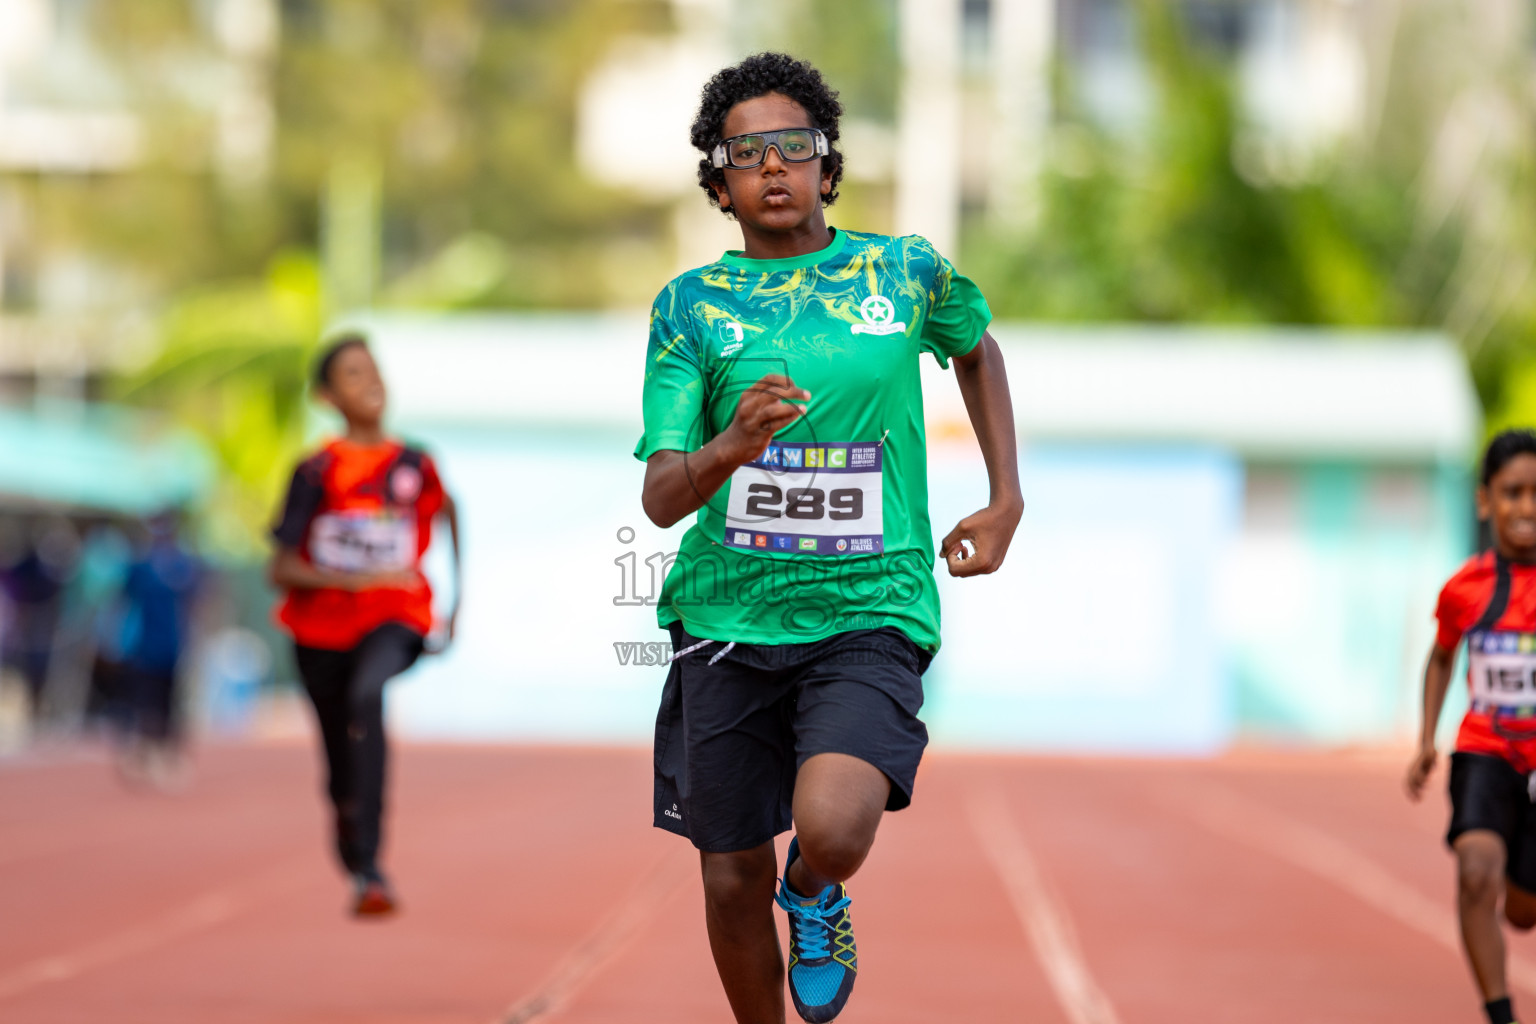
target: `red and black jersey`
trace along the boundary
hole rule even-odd
[[[1515,564],[1490,551],[1469,559],[1442,589],[1435,614],[1438,621],[1437,646],[1452,652],[1464,636],[1468,643],[1470,706],[1459,731],[1456,750],[1503,757],[1524,772],[1536,766],[1536,565]]]
[[[342,439],[331,442],[296,468],[274,536],[279,544],[296,549],[306,561],[331,571],[357,573],[414,573],[414,586],[358,590],[308,589],[290,591],[280,605],[277,617],[301,646],[335,650],[350,649],[375,628],[388,623],[400,623],[425,635],[432,627],[431,592],[419,562],[430,542],[432,520],[445,503],[444,491],[432,460],[422,451],[391,441],[376,445],[359,445]]]

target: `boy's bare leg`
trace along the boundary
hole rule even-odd
[[[790,866],[787,880],[793,891],[812,898],[831,884],[848,880],[860,867],[869,853],[889,796],[890,780],[876,767],[860,759],[845,754],[827,753],[810,757],[799,770],[796,781],[793,808],[800,857]]]
[[[1505,945],[1499,915],[1499,900],[1503,890],[1506,854],[1504,841],[1495,831],[1476,829],[1460,834],[1453,844],[1458,866],[1458,909],[1463,942],[1473,974],[1485,1003],[1508,995],[1505,974]]]
[[[708,935],[717,970],[738,1024],[782,1024],[785,1020],[784,995],[785,968],[773,914],[777,872],[776,855],[772,840],[751,850],[729,853],[701,853]]]
[[[701,853],[707,928],[717,971],[738,1024],[783,1024],[785,967],[773,916],[778,867],[772,841],[750,850],[732,853]],[[822,754],[809,758],[797,774],[793,808],[800,854],[790,869],[789,886],[797,893],[814,897],[831,884],[851,878],[867,857],[889,794],[890,782],[878,768],[848,755]]]

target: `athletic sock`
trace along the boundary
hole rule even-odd
[[[1516,1024],[1516,1019],[1513,1014],[1512,1003],[1508,996],[1485,1003],[1484,1009],[1490,1024]]]

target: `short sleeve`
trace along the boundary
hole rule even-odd
[[[696,340],[678,321],[680,317],[675,316],[675,285],[669,285],[652,308],[642,397],[644,432],[634,451],[635,457],[643,462],[661,450],[695,451],[703,445],[705,380]]]
[[[310,524],[319,510],[323,494],[323,484],[319,468],[308,460],[296,469],[285,499],[280,519],[272,530],[272,536],[283,547],[298,548],[304,543]]]
[[[947,368],[949,359],[969,353],[979,341],[992,318],[990,309],[980,290],[971,279],[958,272],[946,258],[929,247],[937,264],[928,295],[928,311],[921,335],[921,349],[934,355],[941,367]]]
[[[1435,617],[1437,621],[1436,645],[1444,650],[1454,651],[1461,640],[1464,632],[1463,604],[1455,589],[1454,580],[1441,590],[1436,606]]]

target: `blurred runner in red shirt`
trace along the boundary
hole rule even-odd
[[[1424,714],[1419,746],[1405,780],[1411,798],[1419,799],[1437,759],[1434,736],[1461,640],[1467,638],[1470,706],[1458,734],[1449,780],[1452,814],[1446,839],[1457,857],[1460,925],[1467,954],[1491,1024],[1511,1024],[1515,1020],[1506,984],[1504,939],[1498,918],[1501,894],[1506,919],[1522,932],[1536,925],[1536,781],[1531,774],[1536,765],[1536,433],[1512,429],[1496,436],[1485,451],[1476,498],[1479,517],[1489,523],[1494,547],[1466,562],[1442,589],[1437,607],[1438,633],[1427,662],[1424,681]]]
[[[294,637],[298,670],[315,708],[326,751],[338,853],[355,886],[354,912],[361,916],[391,913],[395,897],[378,867],[386,754],[383,715],[384,683],[409,668],[428,645],[439,651],[453,636],[458,609],[459,542],[456,509],[428,455],[384,435],[385,386],[364,338],[349,334],[330,344],[317,364],[316,390],[346,418],[346,435],[325,445],[297,467],[274,536],[277,547],[271,566],[272,583],[286,592],[278,618]],[[453,543],[454,609],[438,633],[433,631],[432,592],[420,566],[436,515],[445,515]]]

